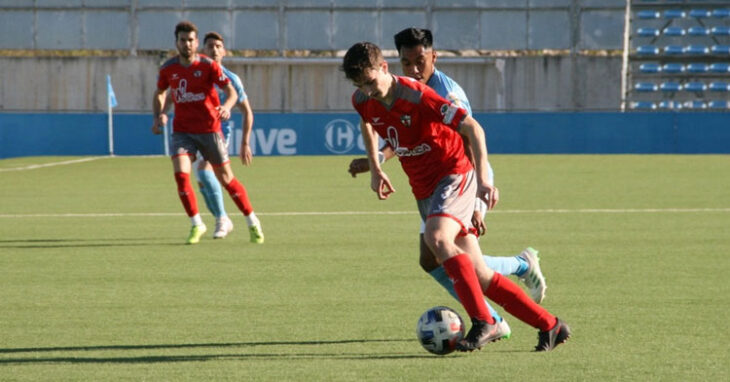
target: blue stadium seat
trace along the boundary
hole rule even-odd
[[[651,74],[660,73],[662,69],[660,65],[657,63],[643,63],[639,66],[639,70],[642,74],[643,73]]]
[[[677,110],[681,109],[682,107],[681,103],[676,101],[670,100],[663,100],[658,104],[658,108],[660,109]]]
[[[685,69],[684,65],[677,63],[668,63],[663,66],[663,71],[667,73],[674,74],[682,73],[686,70]]]
[[[639,92],[654,92],[658,90],[658,86],[655,84],[651,82],[637,82],[635,85],[635,90]]]
[[[707,64],[701,63],[691,63],[686,66],[686,68],[687,72],[694,73],[705,73],[707,72],[709,67]]]
[[[682,85],[680,83],[671,81],[669,82],[665,82],[660,85],[660,90],[664,92],[676,92],[681,90],[682,89]]]
[[[730,55],[730,46],[724,45],[715,45],[711,47],[711,51],[713,54],[720,55]]]
[[[668,27],[663,30],[664,35],[669,36],[684,36],[686,33],[685,29],[680,27]]]
[[[632,102],[631,105],[632,109],[645,110],[655,110],[656,108],[656,104],[652,102],[646,101],[635,101],[637,102]]]
[[[672,19],[685,18],[686,16],[686,12],[682,10],[676,9],[671,9],[673,10],[668,10],[664,11],[664,18],[667,19]]]
[[[690,92],[702,92],[706,90],[707,89],[707,85],[705,83],[697,81],[693,81],[687,83],[683,86],[684,90]]]
[[[687,30],[688,34],[692,36],[708,36],[710,33],[710,29],[704,27],[695,26],[691,27]]]
[[[721,92],[727,92],[730,90],[728,86],[728,83],[719,81],[715,82],[711,82],[709,86],[710,91]]]
[[[708,107],[712,109],[726,109],[729,107],[728,102],[729,101],[721,100],[713,100],[708,103]]]
[[[714,9],[712,13],[714,18],[725,18],[730,17],[730,9]]]
[[[730,36],[730,27],[724,26],[716,26],[711,29],[711,31],[712,35],[717,36]]]
[[[691,109],[705,109],[707,108],[707,104],[703,101],[698,100],[695,100],[691,101],[686,101],[683,105],[684,108]]]
[[[707,18],[711,17],[712,13],[711,11],[704,9],[691,9],[689,13],[689,17],[694,18]]]
[[[726,63],[714,63],[710,65],[709,70],[714,73],[726,73],[730,72],[730,64]]]
[[[676,45],[668,45],[664,47],[663,51],[665,55],[680,55],[684,52],[684,48],[682,46]]]
[[[638,28],[637,33],[640,37],[655,37],[660,35],[660,31],[656,28],[652,28],[642,27],[643,28]]]
[[[661,16],[659,12],[658,11],[646,10],[642,10],[637,12],[637,17],[640,19],[645,19],[643,20],[652,19],[659,19]]]
[[[643,45],[645,46],[641,46],[637,47],[637,54],[642,55],[658,55],[659,53],[659,48],[655,46],[651,45]]]
[[[707,46],[701,45],[690,45],[685,47],[683,51],[685,54],[694,55],[703,55],[707,54],[711,51],[710,50]]]

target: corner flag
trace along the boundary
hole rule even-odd
[[[118,106],[118,104],[113,88],[112,89],[111,79],[110,75],[107,74],[106,79],[107,83],[108,103],[109,108],[112,108]]]

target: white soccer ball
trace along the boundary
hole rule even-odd
[[[455,350],[456,343],[462,339],[465,331],[463,321],[457,312],[450,308],[443,306],[436,306],[423,313],[419,319],[417,324],[416,333],[420,343],[426,350],[434,354],[441,355],[449,354]]]

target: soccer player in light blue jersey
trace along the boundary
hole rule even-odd
[[[466,109],[470,116],[472,112],[471,106],[465,93],[459,84],[435,67],[437,54],[433,47],[433,38],[430,29],[407,28],[393,36],[404,75],[413,78],[435,90],[438,94]],[[539,304],[544,299],[546,284],[539,265],[538,251],[528,247],[518,255],[505,257],[483,256],[484,260],[488,267],[503,275],[515,275],[526,284],[533,300]],[[451,281],[424,241],[423,236],[425,224],[421,221],[420,240],[420,266],[428,273],[454,297],[458,299]],[[487,209],[482,199],[477,198],[472,222],[481,236],[486,230],[483,218]],[[367,158],[357,158],[351,162],[348,170],[354,178],[359,173],[370,171]],[[490,312],[501,325],[504,338],[508,338],[512,332],[504,319],[487,303]],[[395,156],[391,147],[386,145],[379,153],[381,163]],[[494,173],[489,165],[489,180],[494,185]],[[468,149],[469,145],[465,142],[468,157],[473,158]]]
[[[222,65],[222,60],[226,53],[223,37],[218,32],[208,32],[204,38],[203,53],[219,63],[225,76],[231,81],[238,95],[237,105],[242,114],[243,124],[243,131],[240,152],[242,163],[247,166],[252,163],[252,152],[249,139],[252,129],[254,116],[248,98],[240,78]],[[216,227],[213,237],[217,239],[226,237],[233,229],[233,223],[227,215],[224,206],[221,186],[215,176],[211,164],[201,159],[198,163],[196,174],[199,182],[199,188],[204,197],[206,205],[216,219]],[[250,241],[256,243],[263,243],[264,237],[260,222],[253,212],[245,217],[249,227]],[[227,144],[230,144],[231,134],[234,128],[232,119],[223,122],[221,128]],[[221,102],[225,102],[225,95],[221,89],[216,88]]]

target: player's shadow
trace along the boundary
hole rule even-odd
[[[64,248],[89,248],[112,247],[134,247],[149,246],[152,241],[154,245],[167,246],[181,246],[186,245],[180,241],[170,242],[160,242],[159,238],[142,238],[137,237],[133,238],[97,239],[20,239],[0,240],[0,248],[17,249],[41,249]]]
[[[277,359],[332,359],[355,360],[432,358],[430,354],[408,354],[402,353],[382,354],[347,352],[324,352],[290,351],[285,352],[227,353],[206,354],[162,355],[92,357],[65,355],[42,357],[15,357],[15,355],[30,353],[96,352],[101,351],[167,350],[182,349],[267,347],[286,346],[289,351],[294,346],[322,346],[346,344],[373,343],[415,342],[415,339],[376,339],[372,340],[357,339],[353,340],[307,341],[280,341],[258,342],[179,344],[129,345],[59,347],[11,348],[0,348],[0,365],[7,364],[28,364],[61,363],[81,364],[88,363],[117,363],[121,364],[148,363],[196,362],[216,360]]]

